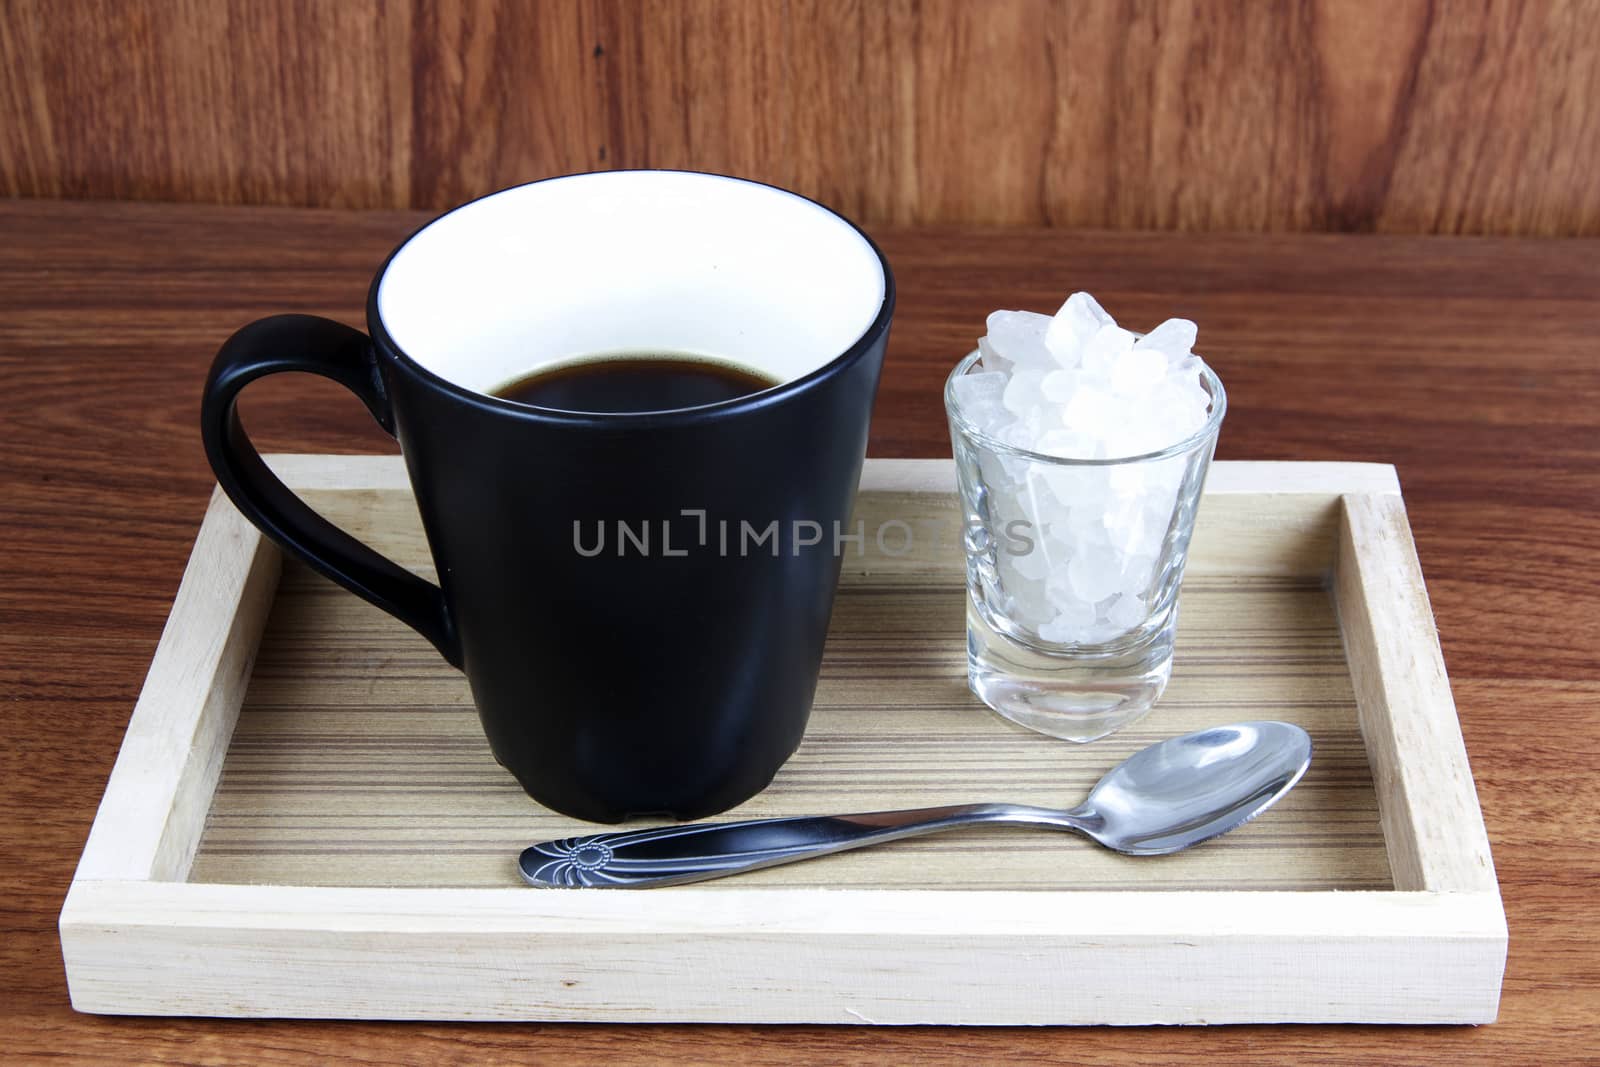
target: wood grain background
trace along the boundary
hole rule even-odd
[[[964,1067],[998,1062],[1023,1064],[1492,1067],[1593,1063],[1600,990],[1595,914],[1600,832],[1600,445],[1600,242],[1392,237],[1091,234],[1036,230],[874,230],[895,266],[901,297],[872,429],[872,456],[948,456],[939,384],[995,306],[1050,309],[1072,285],[1100,294],[1119,318],[1148,325],[1175,313],[1193,318],[1231,397],[1218,458],[1394,462],[1398,466],[1491,839],[1512,936],[1500,1022],[1486,1027],[1235,1027],[1080,1030],[408,1025],[96,1018],[68,1007],[55,921],[213,485],[196,430],[200,382],[218,343],[244,321],[279,310],[325,314],[358,324],[372,270],[420,215],[187,206],[0,202],[0,703],[0,1058],[13,1062],[301,1064],[348,1057],[384,1064],[527,1062],[769,1067],[800,1062]],[[355,399],[325,380],[285,376],[251,386],[245,421],[261,448],[283,451],[394,451]]]
[[[1012,224],[1212,231],[1307,230],[1554,235],[1600,235],[1600,4],[1592,0],[1171,0],[664,0],[650,4],[619,0],[0,0],[0,195],[378,208],[442,208],[496,188],[556,173],[617,167],[691,167],[766,179],[820,198],[869,224]]]

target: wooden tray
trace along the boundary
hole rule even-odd
[[[965,688],[962,573],[950,461],[868,461],[856,513],[869,533],[862,555],[849,554],[807,741],[768,790],[732,815],[808,814],[1000,799],[1067,806],[1113,763],[1156,738],[1238,719],[1282,717],[1310,730],[1317,754],[1302,784],[1270,814],[1234,834],[1172,858],[1129,860],[1071,836],[997,828],[897,844],[699,886],[647,891],[540,891],[522,887],[513,863],[524,844],[586,828],[536,807],[489,755],[463,680],[405,627],[280,556],[219,494],[213,498],[60,919],[63,950],[74,1007],[104,1013],[377,1018],[892,1023],[1490,1022],[1496,1015],[1507,934],[1489,849],[1396,478],[1387,465],[1215,463],[1188,566],[1173,684],[1154,714],[1112,738],[1082,747],[1025,732],[988,713]],[[429,560],[400,460],[392,457],[274,456],[273,467],[321,512],[422,573]],[[893,518],[920,530],[908,555],[879,550],[871,533]]]

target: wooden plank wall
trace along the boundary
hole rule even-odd
[[[0,195],[437,209],[508,184],[557,173],[612,167],[693,167],[760,177],[821,198],[870,224],[1010,224],[1196,230],[1306,230],[1600,235],[1600,4],[1593,0],[1076,0],[282,0],[0,0]]]

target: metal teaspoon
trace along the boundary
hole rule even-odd
[[[1275,720],[1217,727],[1165,740],[1139,751],[1107,773],[1080,806],[1068,810],[990,803],[834,816],[777,818],[723,823],[697,823],[597,834],[535,844],[520,853],[519,870],[530,884],[541,887],[641,888],[694,882],[979,823],[1009,823],[1078,832],[1118,852],[1136,856],[1168,854],[1232,830],[1265,811],[1299,781],[1311,761],[1311,740],[1302,728]]]

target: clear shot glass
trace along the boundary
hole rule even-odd
[[[1081,742],[1099,739],[1145,715],[1164,692],[1171,674],[1180,588],[1200,497],[1226,406],[1223,384],[1208,367],[1202,383],[1210,398],[1206,422],[1196,434],[1158,451],[1126,458],[1064,459],[1015,446],[984,433],[961,411],[956,381],[980,368],[976,351],[958,364],[946,381],[945,399],[965,520],[969,684],[978,697],[1007,720],[1051,736]]]

